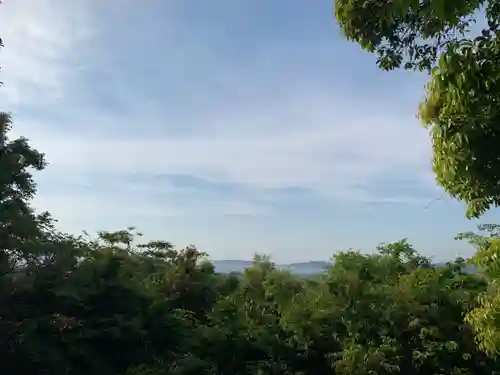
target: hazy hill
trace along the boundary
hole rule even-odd
[[[295,274],[306,275],[312,275],[320,273],[332,266],[332,263],[328,262],[320,261],[312,261],[308,262],[304,262],[287,264],[277,264],[276,267],[280,269],[285,269],[289,270]],[[221,260],[211,262],[214,264],[216,272],[222,273],[239,272],[243,272],[245,268],[251,267],[253,261],[231,260]]]
[[[302,262],[286,264],[277,264],[276,267],[280,269],[284,269],[289,270],[293,273],[299,275],[313,275],[321,273],[332,266],[332,262],[320,261],[310,261],[308,262]],[[221,273],[229,273],[234,272],[241,273],[243,270],[252,266],[252,261],[234,260],[220,260],[218,261],[212,261],[215,267],[216,272]],[[474,272],[475,267],[471,265],[467,265],[465,269],[469,272]],[[436,264],[438,267],[445,266],[444,261]]]

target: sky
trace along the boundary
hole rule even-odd
[[[49,210],[57,220],[59,229],[76,234],[136,226],[146,238],[168,240],[180,247],[193,243],[215,259],[250,259],[255,252],[270,254],[276,262],[327,260],[336,252],[347,249],[374,250],[377,244],[407,238],[420,253],[442,261],[472,254],[472,248],[454,240],[455,233],[474,229],[478,222],[465,219],[464,205],[450,199],[435,185],[430,163],[431,147],[428,134],[415,117],[417,106],[424,94],[426,75],[402,71],[382,72],[376,66],[376,58],[343,38],[332,14],[332,1],[315,2],[274,0],[192,1],[156,0],[6,0],[0,7],[0,34],[6,47],[0,52],[1,77],[4,85],[0,90],[0,110],[12,111],[14,123],[13,136],[26,136],[34,147],[47,154],[48,169],[35,175],[40,190],[33,204],[39,210]],[[489,211],[480,222],[496,222],[499,213]]]

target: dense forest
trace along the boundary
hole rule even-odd
[[[406,239],[378,246],[370,255],[354,251],[336,253],[331,268],[314,277],[301,277],[276,267],[268,257],[256,254],[252,266],[239,275],[217,273],[205,254],[194,247],[178,249],[167,241],[140,242],[141,236],[134,228],[79,236],[59,232],[50,212],[38,213],[31,206],[37,187],[32,174],[47,167],[44,154],[32,148],[25,137],[11,139],[12,115],[0,114],[0,362],[8,374],[68,374],[235,375],[280,374],[284,375],[469,374],[500,374],[500,225],[482,225],[476,233],[460,233],[457,237],[478,249],[474,257],[436,266],[418,253]],[[496,142],[500,134],[500,61],[499,24],[500,0],[432,0],[335,0],[335,14],[346,37],[379,56],[378,65],[387,71],[402,67],[430,72],[428,92],[418,112],[431,134],[437,183],[451,195],[467,204],[469,217],[477,217],[500,202],[500,142]],[[467,28],[476,19],[487,21],[479,37],[468,37]],[[469,265],[475,263],[475,272],[466,272]]]

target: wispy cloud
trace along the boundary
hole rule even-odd
[[[361,56],[355,47],[337,40],[327,32],[323,33],[312,23],[288,30],[285,23],[275,30],[270,28],[274,23],[242,30],[253,7],[247,2],[236,2],[229,8],[202,17],[183,3],[150,1],[147,7],[134,1],[45,0],[7,0],[0,8],[0,33],[6,45],[0,56],[4,86],[0,91],[3,109],[15,112],[15,134],[28,136],[36,147],[46,152],[50,167],[37,177],[41,189],[35,205],[53,212],[69,228],[113,222],[141,225],[141,221],[193,216],[211,219],[222,216],[280,216],[283,204],[293,205],[295,199],[311,199],[324,204],[423,206],[438,195],[430,167],[430,147],[427,133],[412,116],[417,85],[386,76],[379,81],[376,71],[365,70],[347,55]],[[182,185],[173,182],[175,176],[188,176],[192,179]],[[286,41],[276,30],[289,33]],[[393,89],[376,82],[392,82]],[[227,26],[241,31],[232,33]]]
[[[0,14],[1,32],[6,48],[1,52],[2,78],[5,82],[0,94],[4,104],[8,109],[13,109],[23,105],[30,106],[41,106],[49,104],[53,104],[66,94],[65,89],[66,84],[81,66],[81,52],[85,50],[85,42],[91,38],[92,34],[91,10],[86,1],[78,0],[67,2],[56,0],[43,0],[39,1],[21,0],[8,0],[2,3]]]
[[[81,135],[72,137],[55,135],[33,137],[42,149],[51,150],[48,154],[52,171],[60,173],[160,174],[188,174],[214,182],[218,181],[253,186],[257,188],[279,188],[300,187],[335,194],[336,189],[368,188],[372,179],[398,174],[403,179],[413,177],[425,186],[426,175],[429,171],[429,155],[425,146],[425,133],[405,130],[394,119],[380,118],[371,118],[369,122],[361,118],[340,118],[333,112],[320,119],[309,118],[304,114],[305,129],[296,131],[292,127],[276,133],[273,129],[255,134],[228,134],[220,131],[202,138],[195,135],[178,140],[160,139],[107,139],[88,137]],[[278,114],[273,114],[277,124],[287,120],[287,108],[280,108]],[[314,113],[316,108],[307,109]],[[336,118],[335,123],[331,124],[332,118]],[[234,122],[235,127],[242,126]]]
[[[113,112],[93,107],[73,110],[73,116],[56,127],[47,125],[41,120],[26,115],[19,118],[18,129],[28,134],[38,147],[47,152],[51,174],[83,176],[100,172],[110,177],[125,174],[188,174],[213,182],[223,182],[263,189],[276,189],[296,187],[313,190],[325,198],[364,202],[368,200],[397,201],[390,197],[375,197],[370,191],[371,179],[397,174],[404,178],[412,177],[422,184],[430,175],[425,131],[414,125],[401,126],[408,120],[359,102],[364,111],[354,110],[355,93],[347,87],[344,93],[298,77],[299,81],[281,82],[281,95],[267,98],[268,105],[255,106],[255,102],[235,99],[225,107],[185,124],[196,131],[174,138],[166,131],[153,137],[136,136],[138,129],[170,128],[168,108],[147,106],[147,98],[134,104],[139,107],[145,105],[149,110],[148,118],[140,118],[145,113],[134,109]],[[5,27],[5,39],[8,47],[4,53],[6,89],[0,94],[10,106],[31,109],[45,105],[54,106],[64,114],[68,109],[63,106],[75,93],[71,90],[88,90],[88,86],[74,87],[86,66],[91,44],[99,39],[98,10],[96,2],[76,1],[71,4],[58,0],[44,0],[36,2],[22,0],[5,3],[2,23]],[[245,90],[245,84],[264,95],[272,75],[264,69],[262,78],[249,80],[244,77],[230,84]],[[132,93],[126,97],[119,91],[113,93],[124,106],[138,97]],[[114,134],[106,134],[106,129],[119,130]],[[166,35],[167,45],[175,37]],[[95,192],[94,200],[99,201],[99,193]],[[130,138],[127,132],[135,127]],[[99,87],[99,81],[90,83]]]

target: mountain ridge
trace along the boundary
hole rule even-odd
[[[332,262],[315,260],[317,261],[294,262],[290,263],[275,264],[277,269],[288,270],[295,274],[302,275],[313,275],[321,273],[333,266]],[[249,260],[212,260],[211,262],[214,266],[216,272],[221,273],[233,273],[231,272],[242,273],[247,268],[252,267],[253,261]],[[465,269],[469,272],[474,272],[475,267],[471,265],[466,265]],[[435,264],[438,268],[444,266],[447,262],[438,262]]]
[[[333,264],[332,262],[322,261],[308,261],[304,262],[297,262],[280,264],[276,264],[276,268],[280,269],[289,270],[293,273],[302,274],[314,274],[323,272],[326,269],[330,268]],[[216,272],[224,273],[239,272],[243,272],[247,268],[251,267],[254,261],[246,260],[214,260],[210,262],[214,265]]]

